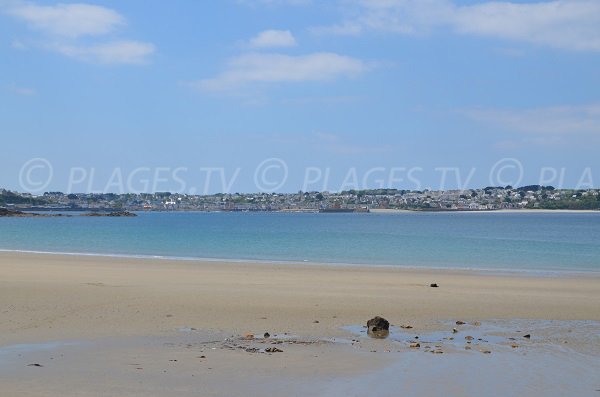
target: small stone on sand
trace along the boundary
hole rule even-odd
[[[284,351],[275,347],[270,347],[265,349],[265,352],[270,353],[282,352]]]

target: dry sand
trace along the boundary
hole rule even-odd
[[[479,395],[530,391],[559,396],[561,391],[599,395],[600,381],[589,374],[598,373],[597,350],[588,347],[600,338],[600,275],[505,275],[459,271],[413,270],[384,267],[366,267],[185,261],[15,253],[0,253],[0,386],[3,396],[92,396],[179,395],[350,395],[371,392],[374,384],[385,386],[374,395],[393,395],[404,373],[407,396],[441,392],[451,395]],[[409,340],[374,340],[350,333],[342,327],[363,324],[373,315],[381,315],[397,326],[410,325],[415,336],[441,330],[450,336],[454,321],[481,322],[486,332],[504,335],[504,342],[474,345],[473,354],[454,342],[430,344],[432,350],[444,350],[444,355],[413,353],[408,346]],[[531,383],[506,382],[498,373],[503,368],[513,368],[505,376],[518,377],[519,367],[534,369],[536,356],[546,357],[538,375],[547,381],[538,389]],[[270,341],[239,339],[245,333],[294,336],[271,346]],[[484,381],[457,382],[455,371],[480,371]],[[411,374],[409,368],[427,367],[431,371],[440,370],[434,383],[420,371]],[[459,327],[457,340],[478,330],[469,324]],[[246,352],[272,346],[281,348],[284,352],[271,354]],[[533,332],[535,337],[527,341],[516,331]],[[574,363],[559,371],[558,366],[570,361]],[[390,377],[390,367],[400,372]],[[428,287],[434,281],[440,288]],[[38,363],[44,367],[27,366]],[[489,349],[493,354],[480,353]]]

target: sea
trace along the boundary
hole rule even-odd
[[[600,272],[600,212],[434,212],[360,213],[327,213],[231,212],[140,212],[137,217],[62,217],[0,218],[0,250],[137,257],[246,261],[343,265],[396,266],[414,268],[466,269],[527,272]]]

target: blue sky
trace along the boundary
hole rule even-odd
[[[0,0],[0,186],[21,191],[132,191],[167,190],[184,192],[332,190],[386,186],[404,189],[479,187],[506,183],[521,185],[543,182],[559,187],[599,187],[600,181],[600,1],[592,0],[498,2],[446,0],[230,0],[203,2],[177,1],[32,2]]]

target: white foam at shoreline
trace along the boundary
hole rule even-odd
[[[0,252],[32,254],[95,257],[134,259],[165,260],[195,262],[204,262],[223,263],[291,265],[346,267],[387,268],[420,271],[463,272],[471,272],[489,275],[506,275],[529,276],[558,277],[577,276],[596,275],[600,275],[600,271],[592,270],[543,269],[519,269],[497,268],[455,267],[415,266],[402,265],[355,263],[329,262],[268,260],[263,259],[217,258],[195,257],[166,256],[154,255],[132,254],[91,253],[73,252],[62,252],[27,250],[0,249]]]

